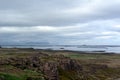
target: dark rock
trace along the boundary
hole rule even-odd
[[[82,69],[82,66],[75,60],[69,58],[62,55],[50,56],[46,54],[38,53],[32,55],[31,56],[22,58],[18,57],[14,57],[8,58],[5,60],[1,60],[0,66],[1,65],[10,65],[14,66],[23,70],[26,69],[35,70],[33,71],[41,72],[45,75],[45,79],[48,80],[59,80],[59,72],[58,68],[60,68],[64,70],[65,71],[73,71],[78,72],[79,70],[79,73]],[[30,77],[28,78],[26,79],[28,80],[34,80],[34,79]],[[47,59],[47,61],[43,61],[42,59],[45,59],[43,58]],[[50,59],[49,61],[49,58],[53,58],[53,60]]]
[[[78,61],[74,60],[66,58],[67,59],[63,59],[59,61],[59,65],[63,70],[70,71],[74,70],[75,71],[81,71],[82,70],[82,66],[78,63],[76,62]]]
[[[46,76],[45,75],[46,80],[59,80],[58,69],[56,64],[52,62],[48,62],[46,63],[45,63],[43,67],[43,71]]]

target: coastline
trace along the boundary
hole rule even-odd
[[[39,49],[43,49],[47,50],[45,49],[52,50],[60,50],[63,51],[61,50],[75,51],[85,52],[94,53],[115,53],[119,54],[120,52],[120,46],[116,45],[85,45],[87,46],[81,45],[3,45],[0,47],[5,48],[28,48]]]

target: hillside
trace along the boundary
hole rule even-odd
[[[0,51],[0,80],[116,80],[120,78],[120,55],[118,54],[94,54],[90,54],[81,52],[65,51],[61,51],[43,50],[37,50],[30,48],[26,49],[24,48],[18,49],[20,48],[1,48]]]

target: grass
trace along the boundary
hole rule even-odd
[[[5,73],[0,73],[0,78],[4,80],[26,80],[22,77],[17,77],[17,76]]]
[[[42,80],[45,79],[41,76],[43,76],[42,73],[38,73],[38,72],[27,69],[23,70],[20,69],[10,65],[2,65],[4,66],[0,66],[0,79],[7,80],[25,80],[30,77],[31,78],[33,79],[31,80]]]
[[[107,55],[103,54],[69,54],[65,55],[65,56],[75,59],[120,59],[120,55],[114,54],[105,54]]]
[[[116,80],[119,76],[120,78],[120,69],[110,68],[106,68],[108,69],[98,69],[93,73],[92,74],[91,70],[87,71],[88,72],[82,71],[79,75],[77,74],[73,71],[69,71],[67,72],[61,69],[59,69],[60,76],[60,80]]]
[[[51,56],[43,57],[42,56],[41,61],[45,62],[52,61],[57,61],[57,58],[54,58],[53,54],[54,55],[61,55],[61,54],[67,57],[78,60],[83,67],[87,71],[79,73],[79,75],[74,71],[65,71],[59,68],[58,67],[59,72],[60,80],[75,80],[76,77],[76,80],[107,80],[110,76],[110,79],[115,78],[115,79],[120,77],[120,55],[118,54],[87,54],[75,52],[65,51],[45,51],[45,50],[40,52],[42,52]],[[35,71],[28,69],[23,70],[13,66],[9,65],[0,65],[0,79],[11,80],[27,80],[25,79],[29,78],[33,80],[44,80],[43,76],[45,75],[43,74],[39,72],[39,73]],[[41,51],[26,49],[16,49],[10,50],[12,49],[9,49],[5,50],[0,50],[0,59],[2,58],[6,58],[6,59],[10,57],[18,57],[22,58],[27,57],[34,54],[34,53],[38,53]],[[87,64],[100,64],[109,65],[113,67],[104,70],[102,69],[98,69],[95,73],[90,73],[93,72],[89,70],[90,66],[84,66]],[[116,67],[117,65],[117,69]]]
[[[44,80],[44,78],[43,77],[39,77],[38,75],[38,77],[34,76],[20,76],[20,77],[10,74],[4,73],[0,73],[0,80],[27,80],[29,78],[32,80]]]

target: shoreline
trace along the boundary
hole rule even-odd
[[[71,52],[75,52],[87,54],[97,54],[95,53],[102,54],[120,54],[120,53],[112,52],[100,51],[95,51],[97,50],[91,51],[79,51],[75,50],[77,51],[73,50],[67,50],[63,49],[59,50],[49,49],[43,49],[31,48],[33,47],[29,48],[20,48],[16,47],[10,48],[4,47],[0,47],[0,50],[6,49],[4,50],[9,49],[26,49],[37,50],[50,51],[56,51],[65,52],[63,51]]]
[[[0,46],[2,48],[28,48],[39,49],[43,50],[41,49],[48,50],[55,50],[64,51],[62,50],[71,51],[83,52],[90,53],[111,53],[120,54],[120,47],[116,45],[117,46],[113,45],[90,45],[86,46],[78,45],[68,45],[70,46],[62,45],[4,45]]]

